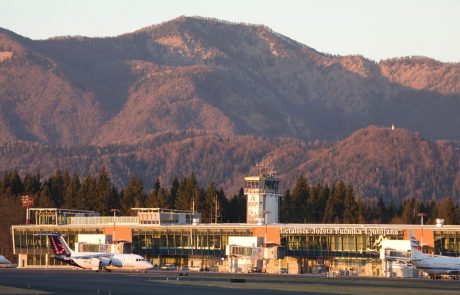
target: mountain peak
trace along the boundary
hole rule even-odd
[[[265,26],[233,23],[212,18],[182,16],[170,21],[113,38],[76,38],[36,41],[17,38],[9,31],[0,31],[0,59],[4,61],[12,58],[21,50],[28,50],[21,64],[2,62],[0,70],[0,81],[7,81],[0,88],[0,97],[9,103],[0,106],[0,121],[5,121],[3,134],[14,134],[16,139],[34,139],[57,144],[108,144],[113,140],[127,142],[132,139],[167,131],[195,129],[214,134],[219,132],[232,135],[246,134],[271,137],[284,136],[307,140],[327,140],[345,137],[357,129],[372,124],[386,124],[393,121],[406,128],[420,131],[424,136],[434,139],[458,139],[460,103],[456,97],[460,92],[460,66],[426,62],[413,64],[404,60],[377,64],[359,55],[335,56],[318,52],[271,30]],[[50,113],[51,106],[59,106],[59,110]],[[75,116],[71,123],[68,112]],[[84,129],[88,121],[91,131]]]

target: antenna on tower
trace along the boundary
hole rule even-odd
[[[258,175],[261,176],[267,177],[271,177],[273,178],[277,176],[277,172],[275,168],[275,166],[272,161],[268,161],[270,162],[258,162],[256,165],[256,166],[258,170]]]

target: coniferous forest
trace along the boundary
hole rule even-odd
[[[242,188],[234,196],[227,196],[223,188],[212,183],[206,186],[200,185],[194,174],[180,179],[173,177],[170,184],[163,184],[156,180],[152,189],[147,190],[140,179],[132,176],[126,187],[118,189],[114,186],[106,169],[102,168],[97,175],[90,175],[82,178],[67,171],[56,170],[52,176],[43,180],[39,174],[20,176],[17,171],[6,172],[0,180],[0,202],[2,206],[0,217],[0,254],[12,259],[12,247],[10,226],[14,224],[23,224],[25,220],[25,212],[20,203],[20,196],[29,195],[34,197],[34,208],[61,208],[99,211],[102,215],[109,215],[112,208],[120,209],[122,215],[132,215],[136,213],[131,208],[140,207],[190,210],[194,206],[195,210],[201,213],[201,222],[206,223],[219,222],[244,223],[246,218],[246,202]],[[433,224],[436,218],[443,218],[446,224],[458,224],[460,215],[460,209],[452,197],[444,198],[440,203],[435,200],[427,201],[420,201],[414,198],[407,198],[400,203],[387,204],[381,199],[356,199],[351,184],[340,181],[332,185],[324,184],[309,184],[303,176],[299,176],[294,186],[283,192],[280,207],[280,222],[285,223],[394,223],[415,224],[421,222],[417,214],[421,212],[426,214],[425,223]]]

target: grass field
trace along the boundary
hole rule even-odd
[[[4,295],[5,294],[11,295],[16,294],[48,294],[50,293],[36,290],[19,288],[4,286],[0,285],[0,294]]]

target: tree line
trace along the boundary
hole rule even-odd
[[[194,209],[201,214],[201,220],[206,223],[217,222],[244,222],[246,217],[246,205],[242,188],[239,193],[229,198],[225,194],[224,189],[212,183],[206,187],[200,186],[194,174],[182,179],[173,178],[169,187],[164,186],[158,179],[155,180],[153,188],[147,192],[141,179],[131,175],[125,188],[117,189],[112,182],[106,169],[104,167],[95,175],[89,175],[82,179],[76,174],[72,175],[67,171],[56,170],[54,174],[43,180],[39,174],[27,174],[22,178],[17,171],[7,171],[0,180],[0,195],[13,198],[19,200],[20,196],[29,195],[35,199],[33,207],[42,208],[61,208],[98,211],[103,215],[109,215],[114,208],[119,209],[121,215],[134,215],[137,213],[131,208],[163,208],[187,210]]]
[[[424,224],[435,224],[437,218],[442,218],[446,224],[458,224],[460,220],[460,206],[451,195],[440,200],[434,199],[426,201],[421,201],[413,197],[409,197],[398,203],[392,202],[386,203],[382,198],[376,199],[371,198],[361,199],[356,198],[351,184],[340,181],[331,186],[318,184],[310,185],[303,176],[299,176],[292,189],[285,191],[281,199],[280,214],[280,222],[285,223],[373,223],[416,224],[421,222],[421,214],[424,214]]]
[[[168,188],[156,178],[153,188],[147,192],[140,178],[131,176],[126,187],[118,189],[114,186],[104,166],[97,175],[89,175],[82,179],[76,174],[71,175],[68,171],[56,170],[54,174],[42,181],[40,174],[27,174],[22,178],[17,171],[7,171],[0,180],[0,195],[4,198],[13,198],[11,202],[4,203],[19,205],[19,197],[23,195],[34,196],[34,207],[43,208],[62,208],[98,211],[103,215],[109,215],[112,208],[120,209],[122,215],[134,215],[132,208],[163,208],[187,210],[193,209],[201,214],[201,221],[205,223],[218,222],[246,222],[246,202],[243,189],[231,197],[227,197],[224,189],[212,183],[207,186],[200,186],[194,174],[180,179],[174,176]],[[293,187],[284,192],[280,201],[280,222],[285,223],[401,223],[414,224],[420,222],[420,212],[425,214],[425,223],[435,224],[435,218],[443,218],[446,224],[457,224],[460,220],[460,207],[451,196],[438,201],[434,199],[427,201],[421,201],[414,198],[407,198],[398,204],[392,202],[388,204],[382,199],[356,199],[352,185],[339,181],[331,186],[324,184],[309,184],[304,177],[300,176]],[[6,208],[20,213],[20,208]]]
[[[156,178],[153,188],[146,191],[141,178],[131,177],[126,187],[118,189],[114,186],[106,169],[102,168],[97,175],[90,175],[82,178],[67,171],[56,170],[54,174],[43,180],[39,174],[27,174],[22,178],[17,171],[6,171],[0,179],[0,202],[2,209],[0,216],[0,254],[12,259],[11,224],[24,224],[25,210],[21,208],[20,197],[24,195],[34,196],[34,208],[61,208],[99,211],[102,215],[109,215],[112,208],[120,209],[120,215],[133,215],[137,213],[131,209],[137,207],[178,209],[189,210],[193,209],[201,214],[201,221],[205,223],[219,222],[242,223],[246,222],[246,201],[242,187],[236,195],[228,197],[222,187],[218,187],[213,183],[206,186],[200,186],[194,174],[180,179],[173,177],[169,186],[165,186]],[[458,224],[460,220],[460,207],[451,196],[440,200],[420,201],[414,198],[407,198],[398,204],[393,202],[387,203],[381,198],[377,200],[356,198],[351,184],[340,181],[330,186],[326,184],[309,184],[304,177],[299,176],[294,186],[283,193],[280,202],[280,222],[285,223],[385,223],[416,224],[420,222],[420,213],[425,213],[425,224],[434,224],[436,218],[443,218],[446,224]]]

